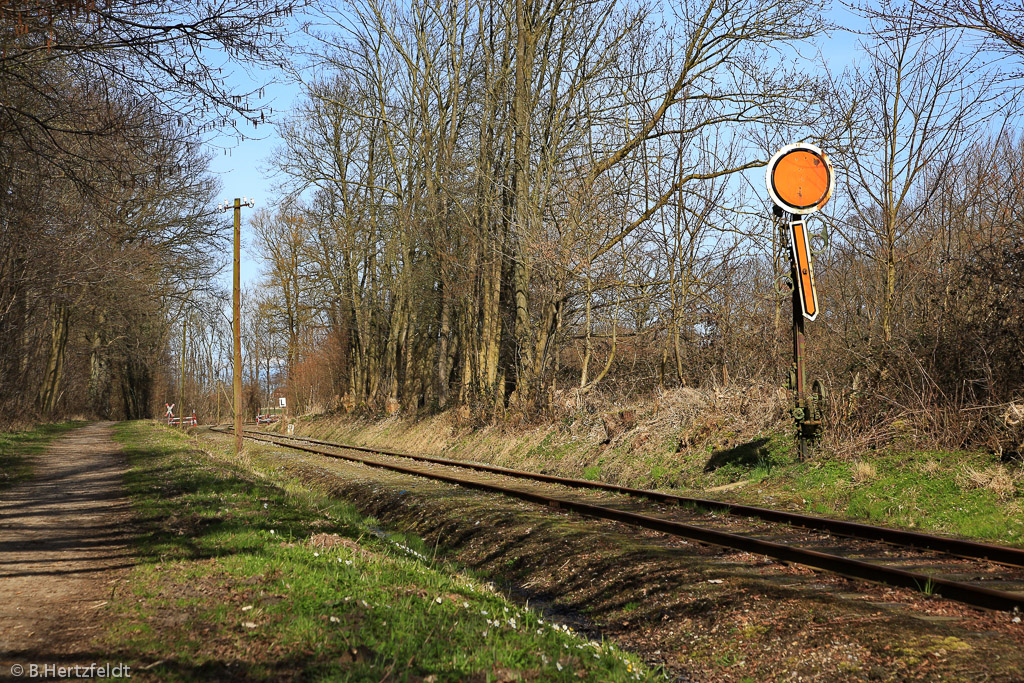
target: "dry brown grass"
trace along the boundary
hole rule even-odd
[[[855,483],[862,483],[870,481],[877,477],[877,472],[875,468],[871,463],[864,461],[857,461],[853,463],[852,472],[852,477]]]
[[[0,432],[12,432],[10,433],[29,431],[38,424],[38,421],[30,418],[14,418],[0,421]]]
[[[448,456],[580,477],[598,469],[600,477],[621,483],[650,483],[653,471],[662,486],[681,485],[678,474],[681,460],[699,461],[696,470],[707,460],[709,452],[732,448],[790,429],[786,394],[775,387],[736,384],[703,388],[682,387],[640,396],[627,403],[597,391],[580,396],[572,390],[560,392],[545,414],[527,422],[520,411],[499,411],[488,421],[472,425],[454,410],[424,418],[401,415],[389,417],[342,416],[318,419],[307,423],[303,431],[319,437],[420,453]]]
[[[722,428],[727,427],[738,441],[784,428],[788,403],[785,393],[775,388],[757,384],[733,385],[703,388],[681,387],[668,390],[624,404],[613,401],[596,402],[590,406],[595,413],[602,413],[625,408],[632,409],[638,417],[637,428],[622,435],[622,439],[632,439],[637,431],[642,431],[655,438],[680,431],[698,437],[691,445],[707,445],[701,435],[710,442],[716,440]]]
[[[675,388],[631,395],[627,401],[615,388],[601,387],[585,394],[572,387],[550,392],[544,406],[534,410],[491,406],[487,411],[471,406],[435,415],[400,414],[386,418],[366,413],[342,418],[345,423],[361,422],[360,437],[376,444],[389,443],[424,452],[442,453],[471,434],[474,441],[484,434],[490,446],[501,450],[498,461],[557,432],[556,438],[648,452],[662,447],[666,439],[678,434],[688,448],[727,448],[771,434],[792,432],[789,391],[765,382],[732,383],[725,385]],[[824,428],[821,443],[823,452],[838,459],[854,461],[896,445],[901,448],[960,449],[970,445],[987,446],[999,455],[1024,449],[1024,438],[1011,440],[1009,432],[1024,431],[1024,404],[1008,404],[988,413],[974,409],[901,404],[892,398],[863,388],[858,390],[828,381],[821,408]],[[635,416],[635,426],[606,435],[603,418],[628,411]],[[994,447],[982,438],[995,420],[999,423],[1000,448]]]
[[[994,465],[982,470],[966,465],[957,473],[956,481],[958,486],[964,489],[988,489],[998,496],[1000,500],[1008,500],[1014,496],[1016,480],[1020,475],[1014,476],[1004,467],[1000,465]]]
[[[335,533],[318,533],[309,537],[306,542],[308,546],[316,549],[329,550],[336,547],[341,546],[362,557],[370,557],[375,556],[373,552],[365,548],[355,540],[348,538],[342,537]]]

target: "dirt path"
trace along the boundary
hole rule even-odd
[[[67,664],[105,662],[103,654],[90,651],[90,639],[100,628],[97,609],[103,605],[132,562],[129,503],[123,490],[122,477],[128,466],[119,446],[111,439],[113,423],[93,423],[56,440],[44,454],[35,458],[33,480],[0,494],[0,680],[17,679],[17,664],[26,667],[25,678],[30,664],[60,663]]]

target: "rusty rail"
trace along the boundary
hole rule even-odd
[[[968,558],[984,560],[1024,568],[1024,549],[940,536],[766,508],[684,496],[587,480],[515,470],[503,467],[331,442],[308,438],[291,436],[287,439],[350,450],[406,458],[418,461],[459,467],[509,476],[576,487],[595,489],[645,498],[662,503],[687,505],[722,511],[734,515],[757,518],[765,521],[787,523],[791,525],[860,539],[880,541],[903,547],[921,548]]]
[[[318,455],[341,459],[519,498],[524,500],[597,518],[620,522],[705,543],[772,557],[781,560],[828,571],[849,577],[936,594],[945,598],[989,609],[1012,611],[1024,610],[1024,594],[998,590],[875,564],[868,562],[645,515],[447,475],[361,457],[340,454],[287,442],[300,441],[317,445],[479,470],[503,475],[638,495],[664,502],[679,502],[729,510],[734,513],[831,532],[830,524],[859,533],[837,532],[849,536],[944,552],[960,556],[965,553],[945,551],[933,546],[950,541],[963,550],[976,552],[980,547],[992,555],[994,550],[1006,551],[1002,556],[1016,560],[1005,564],[1020,565],[1024,550],[950,539],[768,509],[695,499],[589,481],[522,472],[505,468],[340,444],[306,438],[281,437],[246,431],[247,438]],[[907,534],[915,543],[893,541]],[[993,559],[985,555],[965,555],[974,559]],[[795,520],[813,520],[815,525],[799,524]],[[926,538],[934,545],[921,545]]]

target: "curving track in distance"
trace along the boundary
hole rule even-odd
[[[337,458],[514,497],[555,508],[573,511],[591,517],[616,521],[704,543],[740,550],[836,573],[848,577],[914,589],[983,608],[1012,611],[1024,611],[1024,549],[931,535],[758,507],[676,495],[598,482],[509,469],[492,465],[403,453],[382,449],[246,430],[244,437],[322,456]],[[430,470],[393,461],[402,459],[447,468],[468,469],[493,475],[625,495],[675,507],[719,512],[771,526],[774,533],[782,529],[793,538],[779,542],[762,538],[765,529],[741,532],[713,528],[715,524],[685,522],[505,485],[495,481]],[[324,448],[384,456],[385,460],[328,451]],[[936,565],[928,574],[916,569],[922,557]],[[836,536],[846,539],[845,546],[835,550]],[[805,546],[829,545],[829,553]],[[905,569],[893,564],[914,565],[914,569]],[[893,547],[901,551],[894,558]]]

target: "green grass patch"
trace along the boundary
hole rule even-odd
[[[539,459],[555,462],[562,460],[567,455],[580,447],[581,445],[570,439],[567,439],[556,431],[549,431],[540,442],[527,450],[524,457],[528,458]]]
[[[1003,464],[994,455],[977,452],[905,451],[894,449],[873,454],[857,462],[832,460],[824,457],[804,463],[792,462],[776,465],[762,473],[758,485],[729,493],[728,499],[774,506],[800,507],[816,514],[842,517],[878,524],[975,538],[1010,544],[1024,544],[1024,516],[1022,512],[1024,474],[1019,464]]]
[[[510,602],[482,582],[431,560],[431,553],[418,538],[384,533],[349,506],[192,448],[186,436],[144,423],[119,425],[117,437],[124,445],[132,465],[127,481],[140,529],[138,551],[141,562],[110,606],[112,620],[106,644],[129,661],[153,663],[146,674],[166,681],[205,678],[449,681],[558,680],[626,681],[655,679],[636,658],[607,643],[592,642],[544,619],[543,615]]]
[[[80,421],[67,422],[39,425],[30,430],[15,432],[0,432],[0,490],[14,486],[31,478],[32,471],[30,459],[34,455],[42,453],[50,442],[71,430],[82,426],[87,423]]]

